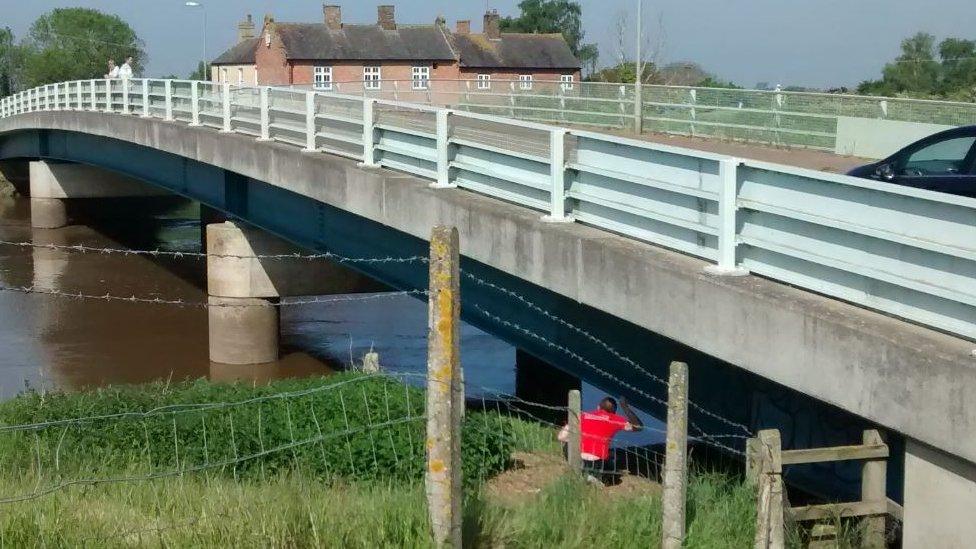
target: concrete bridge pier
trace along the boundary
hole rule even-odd
[[[903,546],[907,548],[914,547],[948,548],[971,547],[976,536],[976,523],[973,518],[976,507],[976,465],[909,438],[906,442],[905,464]]]
[[[29,165],[29,192],[31,203],[31,225],[36,228],[51,229],[63,227],[71,223],[70,201],[77,199],[119,198],[139,197],[172,196],[169,192],[159,189],[140,181],[117,173],[94,167],[81,164],[46,161],[31,161]]]
[[[386,290],[384,286],[354,271],[325,259],[275,259],[262,256],[301,253],[297,247],[268,233],[240,222],[228,222],[208,224],[206,228],[209,310],[209,358],[214,363],[245,365],[272,362],[278,358],[280,309],[276,304],[281,297],[354,293]]]

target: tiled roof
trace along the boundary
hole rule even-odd
[[[274,28],[283,41],[288,59],[317,60],[454,60],[456,56],[442,30],[435,25],[415,26],[400,26],[395,30],[384,30],[377,25],[344,25],[340,30],[329,29],[325,24],[277,23]]]
[[[255,51],[261,39],[255,38],[239,43],[223,53],[211,62],[212,65],[232,65],[255,64]]]
[[[465,67],[477,68],[566,69],[579,69],[581,65],[578,59],[574,56],[565,40],[561,34],[527,34],[503,33],[500,39],[492,40],[483,34],[454,34],[453,39],[460,56],[460,66]]]

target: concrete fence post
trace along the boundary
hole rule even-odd
[[[697,89],[689,89],[689,99],[691,107],[690,110],[690,133],[693,138],[696,134],[696,130],[695,123],[697,119],[697,113],[696,109],[697,101]]]
[[[887,502],[886,477],[887,459],[878,459],[876,460],[865,460],[862,465],[862,474],[861,499],[865,502]],[[863,518],[863,534],[862,545],[867,548],[874,549],[884,549],[886,545],[886,515],[873,515]],[[865,430],[862,439],[863,445],[872,445],[885,444],[881,434],[876,430]]]
[[[60,110],[59,84],[60,83],[53,83],[53,110],[56,111]]]
[[[77,86],[77,109],[80,111],[84,110],[84,87],[85,81],[78,81]]]
[[[97,98],[97,81],[94,79],[90,79],[90,98],[91,102],[90,109],[92,111],[98,111]]]
[[[777,429],[759,431],[758,436],[762,462],[758,485],[757,516],[754,548],[759,549],[785,549],[784,494],[782,479],[782,457],[780,433]]]
[[[200,126],[200,98],[199,81],[191,81],[191,96],[190,100],[191,120],[189,125],[195,127]]]
[[[173,121],[173,99],[172,80],[168,79],[164,81],[164,120],[169,121]]]
[[[369,168],[376,166],[375,157],[375,123],[374,108],[377,100],[371,98],[363,98],[363,154],[361,166]]]
[[[112,79],[105,79],[105,111],[107,113],[111,113],[113,108],[112,85]]]
[[[581,448],[581,392],[577,389],[573,389],[568,392],[568,414],[567,421],[569,437],[567,443],[567,458],[570,468],[574,471],[580,471],[582,467]]]
[[[231,108],[231,102],[230,83],[226,81],[222,83],[222,126],[221,133],[232,133]]]
[[[461,479],[460,432],[462,411],[464,400],[459,357],[460,328],[459,263],[459,237],[456,227],[436,226],[432,232],[430,244],[429,285],[429,342],[427,376],[427,427],[426,442],[427,454],[426,493],[434,543],[436,547],[461,548]]]
[[[666,449],[663,479],[662,509],[663,513],[662,528],[662,549],[672,549],[682,547],[685,535],[687,475],[688,371],[687,364],[675,361],[670,364],[668,391],[668,407],[666,433]]]
[[[435,112],[436,122],[437,174],[437,180],[429,186],[433,188],[452,188],[457,186],[450,183],[450,119],[452,112],[447,109],[441,109]]]
[[[546,222],[573,222],[574,218],[566,215],[566,198],[565,179],[566,167],[565,140],[568,130],[561,128],[553,128],[550,132],[550,175],[551,179],[550,198],[550,214],[541,218]]]
[[[317,150],[316,139],[316,123],[315,100],[315,92],[305,92],[305,122],[306,144],[302,152],[314,152]]]
[[[720,185],[718,201],[718,218],[719,228],[718,233],[717,264],[708,266],[704,269],[711,274],[727,276],[742,276],[749,273],[737,264],[736,250],[737,242],[737,222],[738,168],[741,163],[739,159],[729,157],[719,161],[719,180]]]
[[[260,141],[270,141],[270,114],[269,110],[270,106],[269,98],[270,88],[266,86],[260,88],[259,95],[260,127],[260,135],[258,139]]]

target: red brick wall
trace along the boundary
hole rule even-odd
[[[291,61],[293,80],[289,83],[300,84],[310,84],[314,81],[314,66],[332,66],[333,81],[338,83],[349,82],[361,82],[363,78],[363,66],[381,66],[381,79],[385,81],[399,80],[408,82],[412,77],[412,67],[426,65],[431,67],[431,79],[438,80],[455,80],[459,78],[459,68],[455,61],[422,62],[386,61],[367,62],[359,61]]]
[[[291,68],[286,59],[284,47],[282,41],[273,32],[270,48],[266,44],[265,37],[266,27],[260,34],[261,40],[256,51],[255,57],[258,74],[258,82],[262,85],[279,85],[292,83]]]

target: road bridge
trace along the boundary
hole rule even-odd
[[[85,81],[30,92],[4,100],[0,130],[0,159],[44,159],[98,166],[194,199],[306,248],[354,257],[423,257],[430,228],[440,223],[459,227],[465,272],[462,305],[465,319],[546,361],[659,412],[664,365],[679,355],[692,363],[692,419],[733,449],[742,443],[739,428],[786,427],[764,411],[756,392],[786,387],[811,409],[836,407],[886,429],[891,438],[904,442],[905,541],[968,541],[974,525],[943,510],[976,507],[976,283],[976,200],[590,133],[426,107],[285,90],[216,88],[206,83],[186,83],[134,81],[122,90],[112,90],[113,82]],[[401,291],[426,287],[426,269],[423,264],[378,261],[356,264],[355,269]],[[792,443],[802,445],[803,433],[796,432]]]

